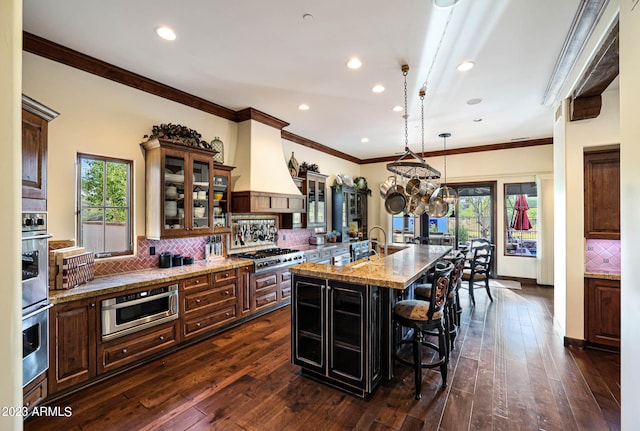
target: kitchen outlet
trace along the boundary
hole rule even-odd
[[[286,241],[286,234],[283,234],[283,241]]]
[[[149,248],[149,252],[151,256],[155,255],[156,253],[155,246],[150,246]]]

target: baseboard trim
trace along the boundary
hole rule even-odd
[[[584,350],[586,346],[585,340],[576,339],[567,337],[565,335],[564,340],[564,346],[567,347],[575,348],[577,349]]]

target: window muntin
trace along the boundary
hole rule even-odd
[[[536,183],[519,183],[505,184],[505,255],[510,256],[515,256],[536,257],[537,253],[537,216],[538,210],[537,205],[538,201]]]
[[[95,252],[97,258],[121,255],[132,254],[132,214],[131,207],[132,185],[132,161],[84,154],[78,154],[78,218],[77,222],[78,230],[78,244],[90,251]]]

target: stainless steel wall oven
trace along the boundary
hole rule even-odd
[[[48,348],[48,310],[51,306],[48,302],[48,239],[52,236],[48,235],[47,220],[47,214],[43,212],[38,213],[22,212],[22,322],[23,344],[23,386],[25,386],[42,373],[47,370],[49,365]]]
[[[146,328],[170,321],[178,318],[178,284],[174,284],[139,292],[126,294],[113,298],[102,300],[101,305],[102,339],[107,340],[136,332]]]

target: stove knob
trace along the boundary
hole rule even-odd
[[[256,268],[260,268],[264,265],[261,263],[257,263],[256,266]]]
[[[24,226],[32,226],[34,223],[34,219],[32,218],[25,218],[24,221]]]

